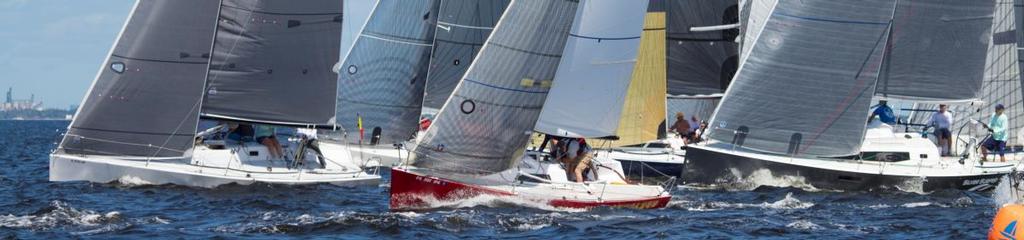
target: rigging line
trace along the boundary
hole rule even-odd
[[[439,26],[443,24],[444,25],[470,29],[487,30],[491,30],[495,29],[493,27],[479,26],[474,26],[458,24],[441,21],[437,21],[437,22]]]
[[[404,41],[400,40],[388,39],[371,35],[365,34],[361,34],[358,36],[365,37],[395,43],[420,46],[432,47],[433,45],[434,44],[415,43],[417,42]]]
[[[600,41],[605,40],[627,40],[640,39],[640,36],[630,37],[595,37],[579,35],[570,33],[569,36],[585,39],[591,39]]]
[[[480,85],[496,89],[510,91],[527,93],[544,94],[548,93],[548,91],[536,91],[517,89],[498,86],[485,83],[466,78],[464,78],[463,81],[464,82],[474,83]]]

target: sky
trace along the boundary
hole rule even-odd
[[[135,1],[131,0],[0,0],[0,66],[0,94],[6,93],[7,87],[14,87],[14,99],[28,99],[31,93],[48,108],[67,108],[72,105],[78,105],[90,86],[128,16]],[[346,53],[353,38],[351,34],[363,24],[375,0],[346,0],[346,21],[343,25],[345,29],[342,54]]]

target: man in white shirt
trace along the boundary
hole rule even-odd
[[[950,156],[950,147],[952,144],[950,126],[951,128],[953,119],[946,104],[939,104],[939,110],[932,115],[928,125],[935,128],[934,134],[935,134],[941,148],[941,154],[944,156]]]

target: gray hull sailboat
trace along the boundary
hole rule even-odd
[[[173,184],[204,187],[212,187],[224,184],[248,184],[256,182],[286,184],[332,183],[342,185],[378,184],[380,176],[367,173],[351,159],[347,149],[331,147],[316,148],[313,142],[300,137],[286,138],[282,133],[275,136],[283,149],[283,156],[272,156],[269,148],[244,137],[236,140],[226,138],[222,127],[252,124],[281,127],[332,128],[331,120],[334,116],[335,74],[330,71],[339,55],[342,7],[340,1],[318,0],[299,3],[275,0],[250,1],[232,0],[192,2],[165,0],[142,0],[137,3],[81,105],[58,148],[50,156],[50,181],[126,182],[136,184]],[[200,118],[223,122],[220,126],[199,132]]]
[[[433,123],[416,143],[411,165],[392,168],[391,209],[415,209],[430,208],[471,198],[486,196],[517,202],[523,201],[542,206],[581,208],[608,206],[643,208],[665,207],[671,195],[663,187],[626,184],[619,166],[612,162],[594,164],[586,182],[570,182],[565,169],[542,153],[524,154],[532,131],[567,137],[601,137],[613,135],[618,123],[622,103],[636,54],[645,6],[630,0],[593,0],[577,1],[555,0],[535,1],[513,0],[475,59],[444,104]],[[579,109],[578,101],[587,101],[610,108],[592,109]]]
[[[969,102],[978,98],[990,42],[994,1],[902,1],[871,1],[854,3],[827,1],[804,2],[779,1],[773,5],[742,64],[710,123],[710,140],[705,143],[688,147],[684,181],[710,184],[745,183],[763,178],[781,178],[818,188],[850,190],[889,188],[920,192],[949,188],[982,189],[989,187],[1012,169],[1012,165],[1001,163],[978,163],[977,156],[967,152],[957,157],[943,157],[934,143],[916,133],[894,133],[891,126],[875,122],[865,127],[872,97],[913,101],[950,102]]]

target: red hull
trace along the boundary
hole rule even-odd
[[[516,196],[515,193],[481,187],[462,183],[442,178],[421,175],[393,167],[391,171],[390,208],[394,210],[415,209],[431,208],[423,198],[430,198],[445,201],[450,201],[470,198],[481,195],[504,196]],[[585,201],[561,199],[547,200],[540,200],[551,206],[566,208],[579,208],[584,209],[598,207],[618,207],[644,209],[664,208],[672,197],[666,196],[655,197],[623,201]]]

